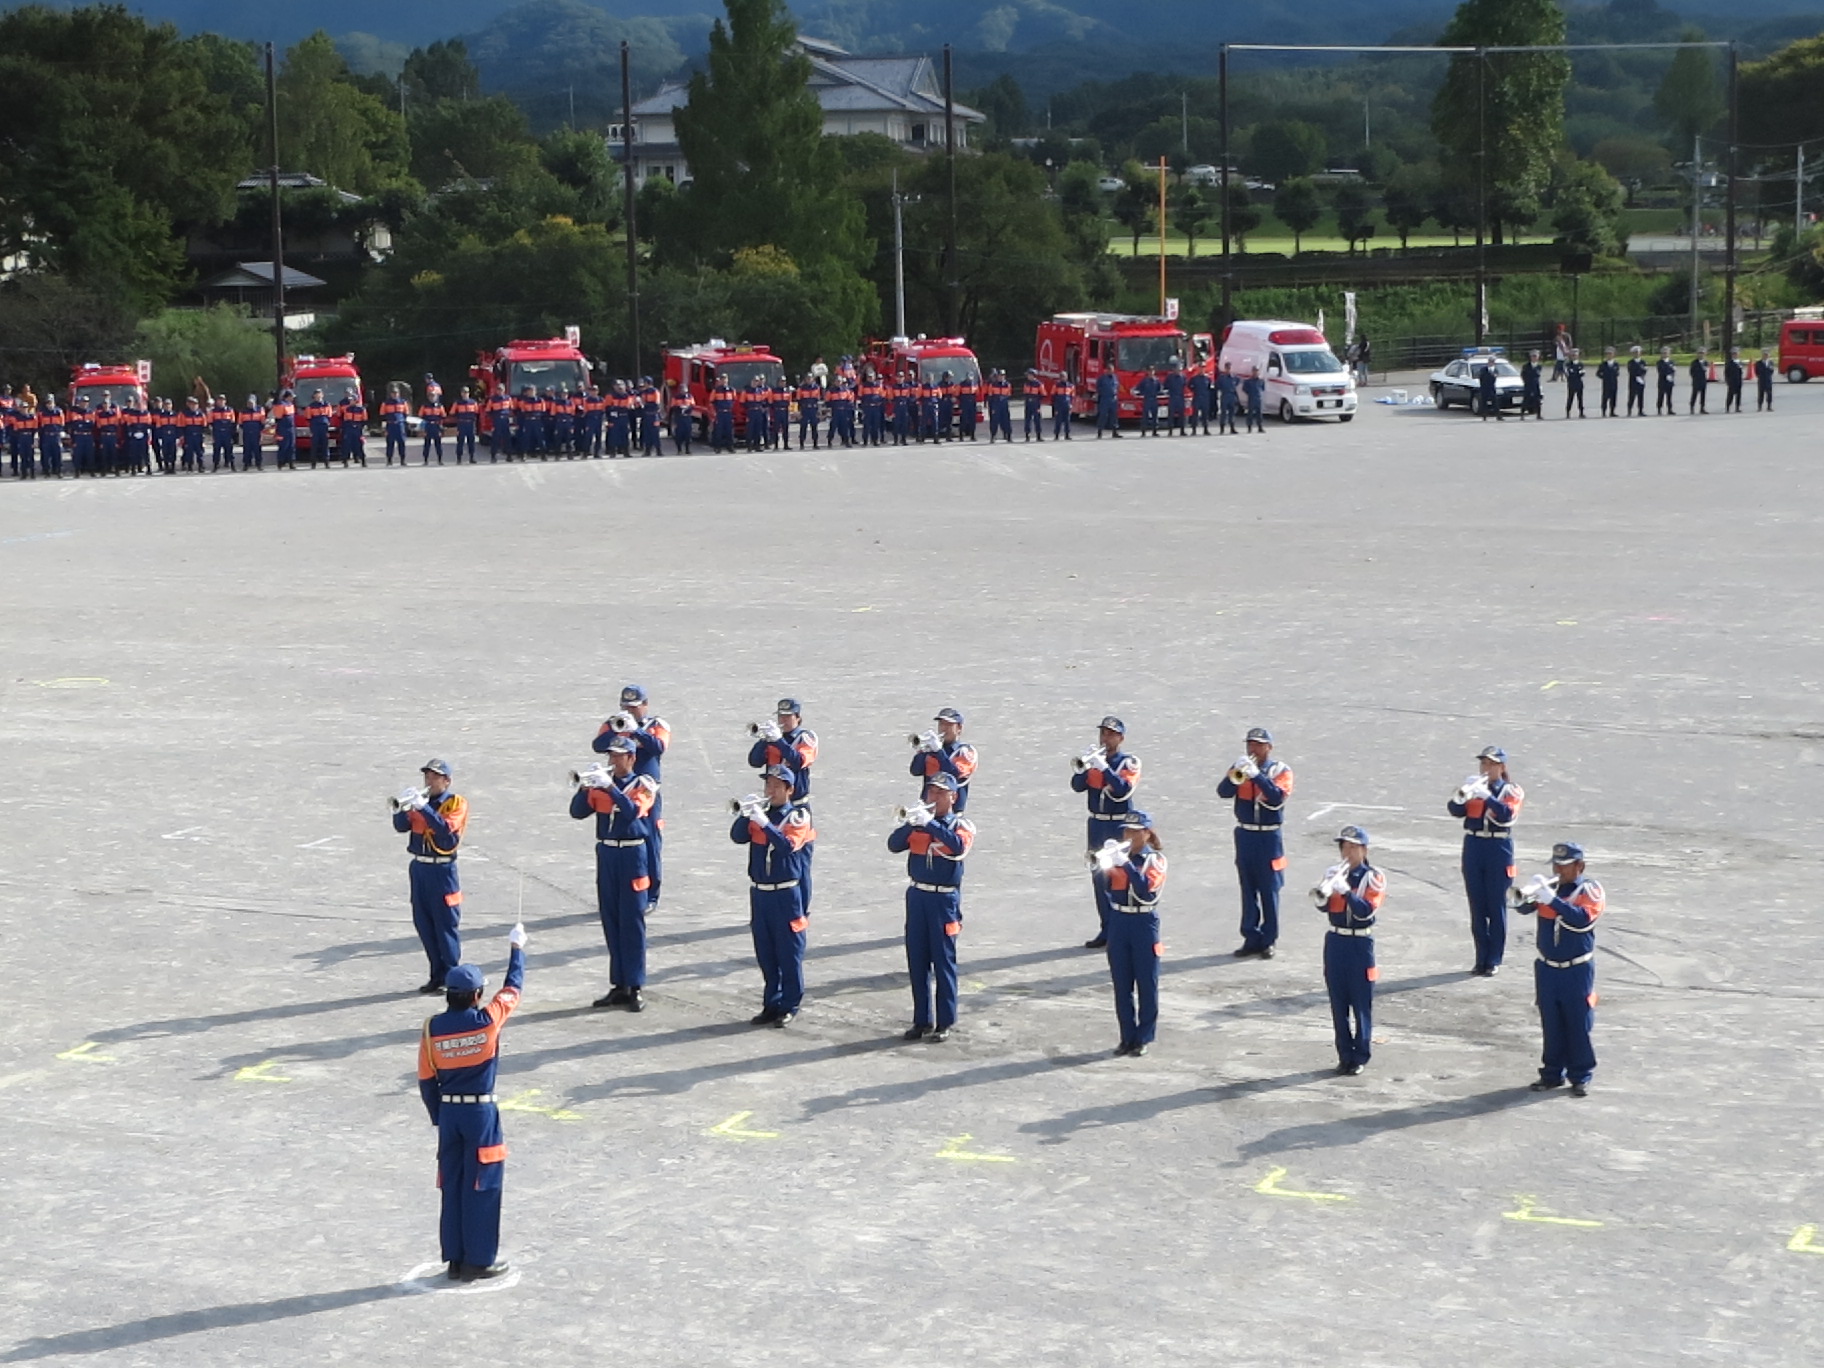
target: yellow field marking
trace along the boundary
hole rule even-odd
[[[57,1055],[57,1059],[78,1062],[105,1063],[117,1062],[113,1057],[93,1053],[99,1048],[99,1043],[94,1041],[85,1041]]]
[[[1602,1228],[1604,1221],[1538,1214],[1540,1210],[1548,1211],[1552,1209],[1538,1207],[1536,1198],[1530,1195],[1516,1195],[1517,1210],[1501,1213],[1505,1218],[1510,1220],[1585,1228]]]
[[[1824,1245],[1816,1244],[1815,1239],[1818,1228],[1814,1225],[1803,1225],[1797,1228],[1786,1246],[1789,1251],[1803,1253],[1824,1254]]]
[[[571,1121],[584,1119],[580,1113],[557,1106],[541,1106],[533,1103],[529,1100],[543,1094],[541,1089],[527,1089],[498,1103],[499,1110],[543,1115],[554,1120]]]
[[[995,1163],[1013,1163],[1018,1162],[1011,1156],[988,1154],[966,1151],[961,1147],[973,1139],[973,1135],[965,1133],[948,1139],[943,1149],[936,1152],[936,1157],[962,1162]]]
[[[1253,1188],[1257,1194],[1324,1202],[1344,1202],[1351,1199],[1342,1194],[1287,1189],[1280,1186],[1279,1182],[1290,1171],[1285,1167],[1275,1167]]]
[[[275,1059],[267,1059],[255,1065],[243,1067],[235,1075],[235,1081],[273,1083],[287,1083],[292,1081],[290,1077],[277,1074],[272,1071],[279,1061]]]
[[[1554,679],[1546,683],[1541,687],[1541,691],[1548,691],[1559,686],[1561,681]]]
[[[740,1140],[754,1140],[779,1138],[779,1132],[750,1130],[742,1128],[742,1123],[754,1114],[750,1111],[742,1111],[734,1114],[722,1122],[708,1129],[705,1133]]]

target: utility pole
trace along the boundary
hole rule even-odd
[[[1159,286],[1159,316],[1164,317],[1166,313],[1167,269],[1166,262],[1167,196],[1167,159],[1161,155],[1158,164],[1158,207],[1159,243],[1158,264]]]
[[[953,69],[951,44],[944,44],[944,61],[945,147],[946,151],[948,208],[945,268],[947,336],[961,335],[960,264],[958,260],[958,232],[956,180],[956,133],[953,94]]]
[[[1694,137],[1692,165],[1693,194],[1691,234],[1691,269],[1689,299],[1689,330],[1695,343],[1699,325],[1699,236],[1701,225],[1702,173],[1701,150],[1701,136]]]
[[[905,298],[903,206],[917,201],[921,197],[901,195],[897,183],[897,167],[892,171],[892,202],[894,214],[895,280],[895,337],[908,337],[906,319]]]
[[[280,189],[280,174],[274,45],[269,41],[265,46],[265,69],[268,125],[271,159],[269,171],[269,184],[271,199],[271,262],[273,286],[273,326],[275,346],[275,389],[281,387],[286,370],[286,335],[282,249],[282,223]]]
[[[1188,91],[1183,91],[1181,95],[1181,150],[1188,161],[1189,155],[1188,126]]]
[[[1219,45],[1218,64],[1219,86],[1219,139],[1220,167],[1219,171],[1221,258],[1221,307],[1222,323],[1225,328],[1232,318],[1231,241],[1230,216],[1230,131],[1228,97],[1228,47],[1226,43]]]
[[[620,48],[621,82],[623,102],[622,143],[623,150],[628,307],[632,363],[631,373],[637,375],[639,371],[641,350],[638,293],[637,228],[630,74],[630,50],[628,42],[622,41]]]
[[[1486,211],[1487,199],[1486,178],[1487,158],[1486,81],[1487,52],[1478,48],[1476,54],[1478,118],[1478,149],[1476,161],[1476,268],[1475,341],[1478,348],[1485,343],[1488,324],[1488,283],[1486,249],[1487,230]]]
[[[1802,142],[1797,149],[1797,158],[1795,172],[1795,215],[1794,226],[1795,244],[1798,233],[1802,231],[1805,168],[1804,149]]]
[[[1736,184],[1738,168],[1737,146],[1738,128],[1738,65],[1737,50],[1732,42],[1729,50],[1727,147],[1724,174],[1726,178],[1724,332],[1722,344],[1727,356],[1727,349],[1734,345],[1735,331],[1737,251],[1736,246]]]

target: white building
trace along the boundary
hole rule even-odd
[[[811,61],[810,87],[822,105],[825,136],[877,133],[913,151],[943,150],[945,143],[943,91],[940,74],[929,57],[918,55],[856,56],[822,40],[800,37],[797,45]],[[632,105],[635,184],[655,174],[680,183],[691,178],[677,141],[674,113],[688,101],[688,87],[682,83],[668,83],[653,95]],[[985,122],[985,114],[961,104],[954,104],[955,140],[959,150],[969,147],[969,127]],[[623,145],[623,128],[617,122],[607,130],[611,153],[619,162]]]

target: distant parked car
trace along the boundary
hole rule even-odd
[[[1112,176],[1104,176],[1098,179],[1097,185],[1099,190],[1106,193],[1116,193],[1126,189],[1126,183],[1118,177]]]
[[[1480,373],[1491,367],[1496,377],[1496,405],[1504,409],[1518,407],[1524,385],[1519,372],[1507,359],[1502,348],[1465,348],[1464,355],[1430,376],[1430,390],[1435,406],[1441,410],[1460,403],[1473,413],[1481,412]]]
[[[1209,164],[1198,164],[1187,167],[1182,178],[1185,183],[1204,186],[1213,186],[1219,184],[1221,178],[1219,168]]]

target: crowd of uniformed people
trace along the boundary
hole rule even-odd
[[[470,815],[446,761],[425,764],[422,785],[394,799],[394,827],[409,836],[412,912],[431,968],[421,993],[446,995],[448,1009],[425,1022],[418,1072],[425,1104],[440,1131],[443,1257],[453,1280],[487,1279],[508,1271],[498,1256],[499,1198],[505,1151],[493,1087],[500,1025],[518,1002],[523,979],[524,928],[514,927],[507,984],[484,1006],[482,973],[461,960],[458,858]],[[1489,745],[1443,807],[1463,825],[1462,867],[1476,977],[1492,978],[1502,969],[1510,912],[1537,919],[1533,990],[1544,1042],[1534,1091],[1562,1088],[1583,1097],[1594,1072],[1594,929],[1606,906],[1603,887],[1585,874],[1585,851],[1573,841],[1554,844],[1550,869],[1518,885],[1513,831],[1526,799],[1501,748]],[[1087,800],[1086,854],[1098,927],[1084,947],[1105,951],[1114,997],[1118,1056],[1145,1056],[1155,1043],[1162,944],[1159,911],[1168,864],[1156,821],[1137,803],[1143,772],[1121,717],[1101,718],[1095,745],[1071,761],[1069,787]],[[820,746],[798,698],[784,697],[769,720],[751,724],[747,763],[757,774],[761,791],[731,801],[730,840],[745,851],[751,935],[763,986],[753,1025],[787,1028],[803,1008],[816,841],[810,788]],[[647,915],[660,896],[664,839],[662,765],[673,735],[641,686],[629,684],[591,744],[605,759],[575,773],[569,815],[593,823],[598,910],[608,954],[608,989],[592,1006],[645,1011]],[[906,859],[904,941],[913,1006],[904,1040],[944,1043],[956,1027],[964,868],[977,834],[967,810],[979,763],[960,709],[944,707],[927,730],[910,735],[916,796],[897,812],[885,849]],[[1339,856],[1310,891],[1326,929],[1321,968],[1330,1002],[1338,1074],[1359,1075],[1371,1060],[1376,928],[1388,887],[1366,830],[1351,823],[1334,837]],[[1287,862],[1282,833],[1296,781],[1267,728],[1253,727],[1216,789],[1234,812],[1234,857],[1241,903],[1239,959],[1274,958]]]

